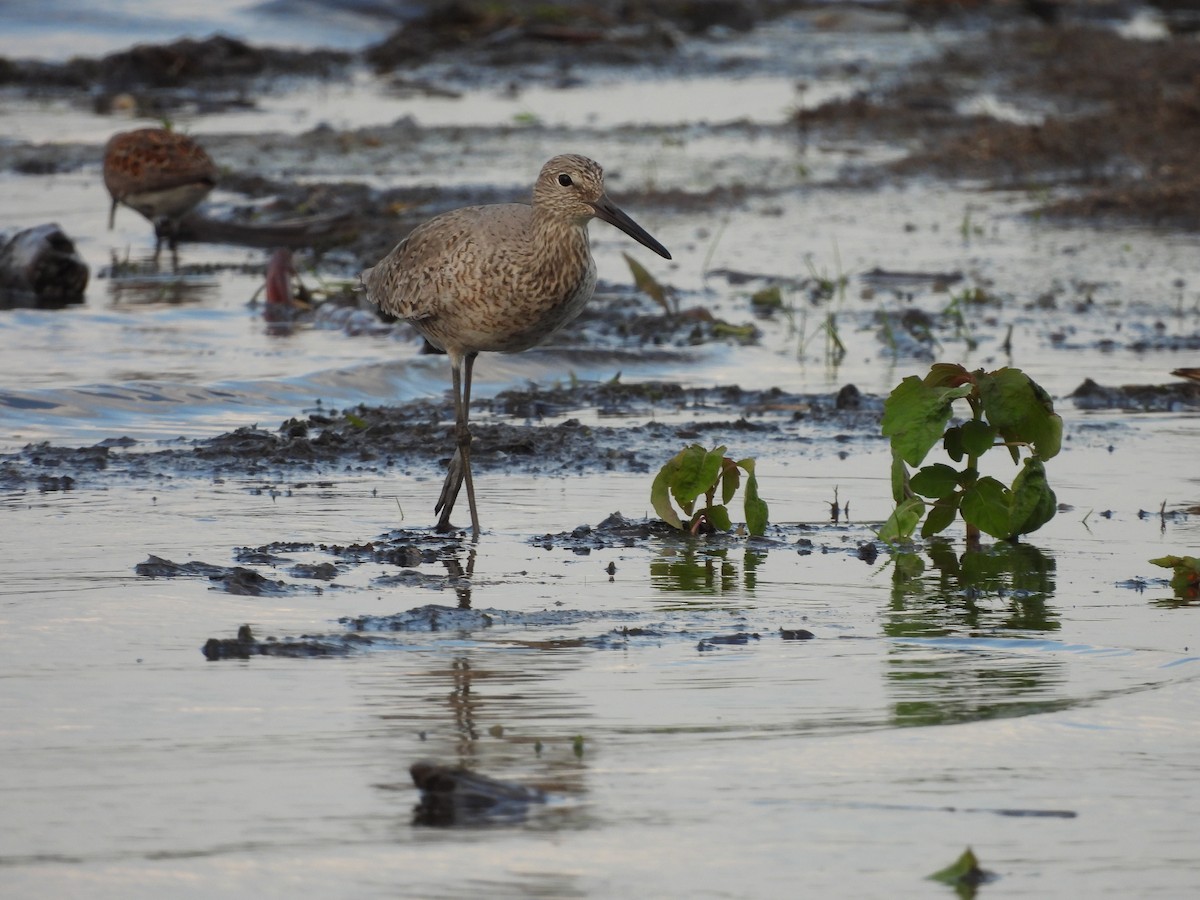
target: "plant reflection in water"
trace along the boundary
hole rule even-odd
[[[888,655],[887,684],[893,695],[893,718],[896,725],[936,725],[1031,714],[1069,706],[1074,702],[1063,697],[1061,686],[1068,676],[1062,655],[1041,651],[1034,634],[1058,631],[1058,614],[1048,605],[1055,592],[1055,560],[1032,544],[1004,542],[958,555],[949,541],[935,541],[926,550],[930,566],[917,553],[901,552],[894,557],[892,599],[882,627],[886,635],[900,639]]]
[[[766,558],[766,550],[743,545],[734,547],[711,546],[703,540],[686,540],[674,545],[662,547],[650,564],[650,583],[655,589],[671,592],[691,593],[721,597],[733,597],[743,593],[752,594],[756,588],[758,567]]]

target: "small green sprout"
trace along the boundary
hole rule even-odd
[[[732,525],[727,505],[740,487],[743,471],[746,476],[744,507],[747,529],[752,536],[764,535],[768,520],[768,506],[759,496],[754,461],[751,457],[735,461],[725,455],[726,447],[720,446],[710,451],[698,444],[692,444],[682,450],[662,467],[652,485],[651,502],[659,516],[677,529],[698,533],[707,525],[710,530],[729,531]],[[687,518],[686,523],[672,504],[672,497]],[[697,509],[697,503],[702,497],[705,504]],[[720,491],[720,503],[716,499]]]
[[[1149,560],[1153,565],[1174,569],[1170,583],[1176,597],[1184,599],[1195,599],[1200,598],[1200,558],[1192,556],[1180,556],[1171,555]]]

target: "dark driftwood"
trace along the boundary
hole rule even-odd
[[[89,272],[87,265],[76,251],[74,243],[57,224],[50,223],[0,236],[0,307],[56,306],[83,302],[83,294],[88,282]]]
[[[179,240],[208,243],[222,243],[261,248],[289,248],[326,247],[345,242],[354,236],[355,229],[350,212],[267,222],[240,222],[205,218],[193,212],[180,223]]]

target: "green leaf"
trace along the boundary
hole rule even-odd
[[[973,419],[963,424],[961,436],[962,446],[966,453],[975,457],[980,456],[994,445],[996,436],[996,429],[988,423],[981,420]]]
[[[1025,442],[1031,444],[1035,454],[1045,461],[1053,457],[1061,450],[1062,430],[1062,419],[1054,413],[1052,400],[1046,392],[1019,369],[1006,367],[980,377],[979,389],[985,415],[988,421],[1007,442]],[[1017,459],[1016,448],[1012,447],[1013,459]]]
[[[737,465],[747,472],[744,506],[747,528],[752,536],[762,536],[765,532],[768,522],[768,504],[759,497],[754,461],[751,457],[738,461]]]
[[[913,491],[923,496],[938,499],[948,496],[958,489],[960,476],[960,472],[952,467],[939,463],[926,466],[914,473],[910,480],[910,485]]]
[[[994,478],[986,475],[964,489],[960,507],[964,520],[991,536],[1002,539],[1010,537],[1010,502],[1011,492],[1009,488]]]
[[[1149,560],[1152,564],[1167,568],[1185,568],[1197,571],[1200,571],[1200,559],[1192,556],[1182,556],[1171,555],[1163,557]]]
[[[1053,518],[1057,510],[1056,496],[1049,486],[1045,476],[1044,466],[1039,458],[1031,457],[1025,461],[1024,467],[1014,480],[1012,488],[1010,519],[1010,536],[1032,533]]]
[[[963,442],[962,426],[955,426],[946,430],[943,441],[944,448],[947,453],[954,462],[960,462],[966,454]]]
[[[651,493],[651,503],[659,517],[676,529],[684,529],[678,514],[670,502],[670,487],[675,472],[678,468],[678,455],[663,465],[652,484]]]
[[[722,505],[710,505],[700,512],[706,516],[712,527],[719,531],[729,531],[732,527],[732,523],[730,515],[726,506]]]
[[[733,497],[740,485],[740,470],[738,464],[726,456],[722,461],[721,479],[722,493],[722,502],[727,505]]]
[[[882,434],[889,438],[894,451],[910,465],[918,466],[927,453],[942,437],[951,415],[951,405],[954,400],[968,396],[973,390],[972,385],[966,384],[955,387],[930,386],[914,375],[904,379],[891,393],[885,402],[882,423]]]
[[[960,364],[942,363],[936,363],[931,366],[930,371],[923,381],[928,387],[956,387],[969,383],[972,377],[970,373]]]
[[[1054,516],[1057,510],[1056,497],[1046,481],[1044,468],[1039,458],[1033,457],[1027,460],[1022,470],[1015,478],[1011,489],[994,478],[984,477],[967,486],[963,492],[960,507],[964,519],[992,537],[1006,539],[1037,530]]]
[[[953,523],[958,513],[959,505],[959,497],[954,497],[952,502],[944,501],[931,507],[921,528],[921,536],[926,539],[943,531]]]
[[[902,458],[893,450],[891,473],[892,490],[894,502],[898,504],[912,496],[909,481],[909,474]]]
[[[1177,598],[1193,599],[1200,595],[1200,560],[1192,556],[1178,556],[1173,555],[1149,560],[1152,564],[1173,569],[1173,574],[1170,584]]]
[[[968,847],[954,863],[926,877],[950,886],[971,889],[973,894],[975,888],[992,877],[981,868],[973,851]]]
[[[696,499],[714,486],[719,473],[726,448],[722,446],[708,452],[700,444],[692,444],[677,455],[679,466],[672,479],[671,490],[676,500],[686,512],[690,512],[692,505]]]
[[[887,543],[891,544],[907,540],[912,536],[924,512],[925,506],[924,501],[916,497],[911,497],[900,502],[878,532],[879,539]]]

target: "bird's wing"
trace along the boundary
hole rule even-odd
[[[117,140],[126,136],[120,134],[109,143],[104,165],[104,178],[111,194],[119,199],[130,193],[134,185],[144,191],[163,191],[201,181],[216,185],[218,170],[211,158],[200,145],[185,136],[171,132],[140,137],[137,142]]]
[[[488,292],[488,285],[516,247],[524,243],[532,214],[532,208],[521,203],[462,208],[440,215],[417,227],[380,262],[361,275],[370,299],[384,312],[413,321],[436,317],[447,306]]]

